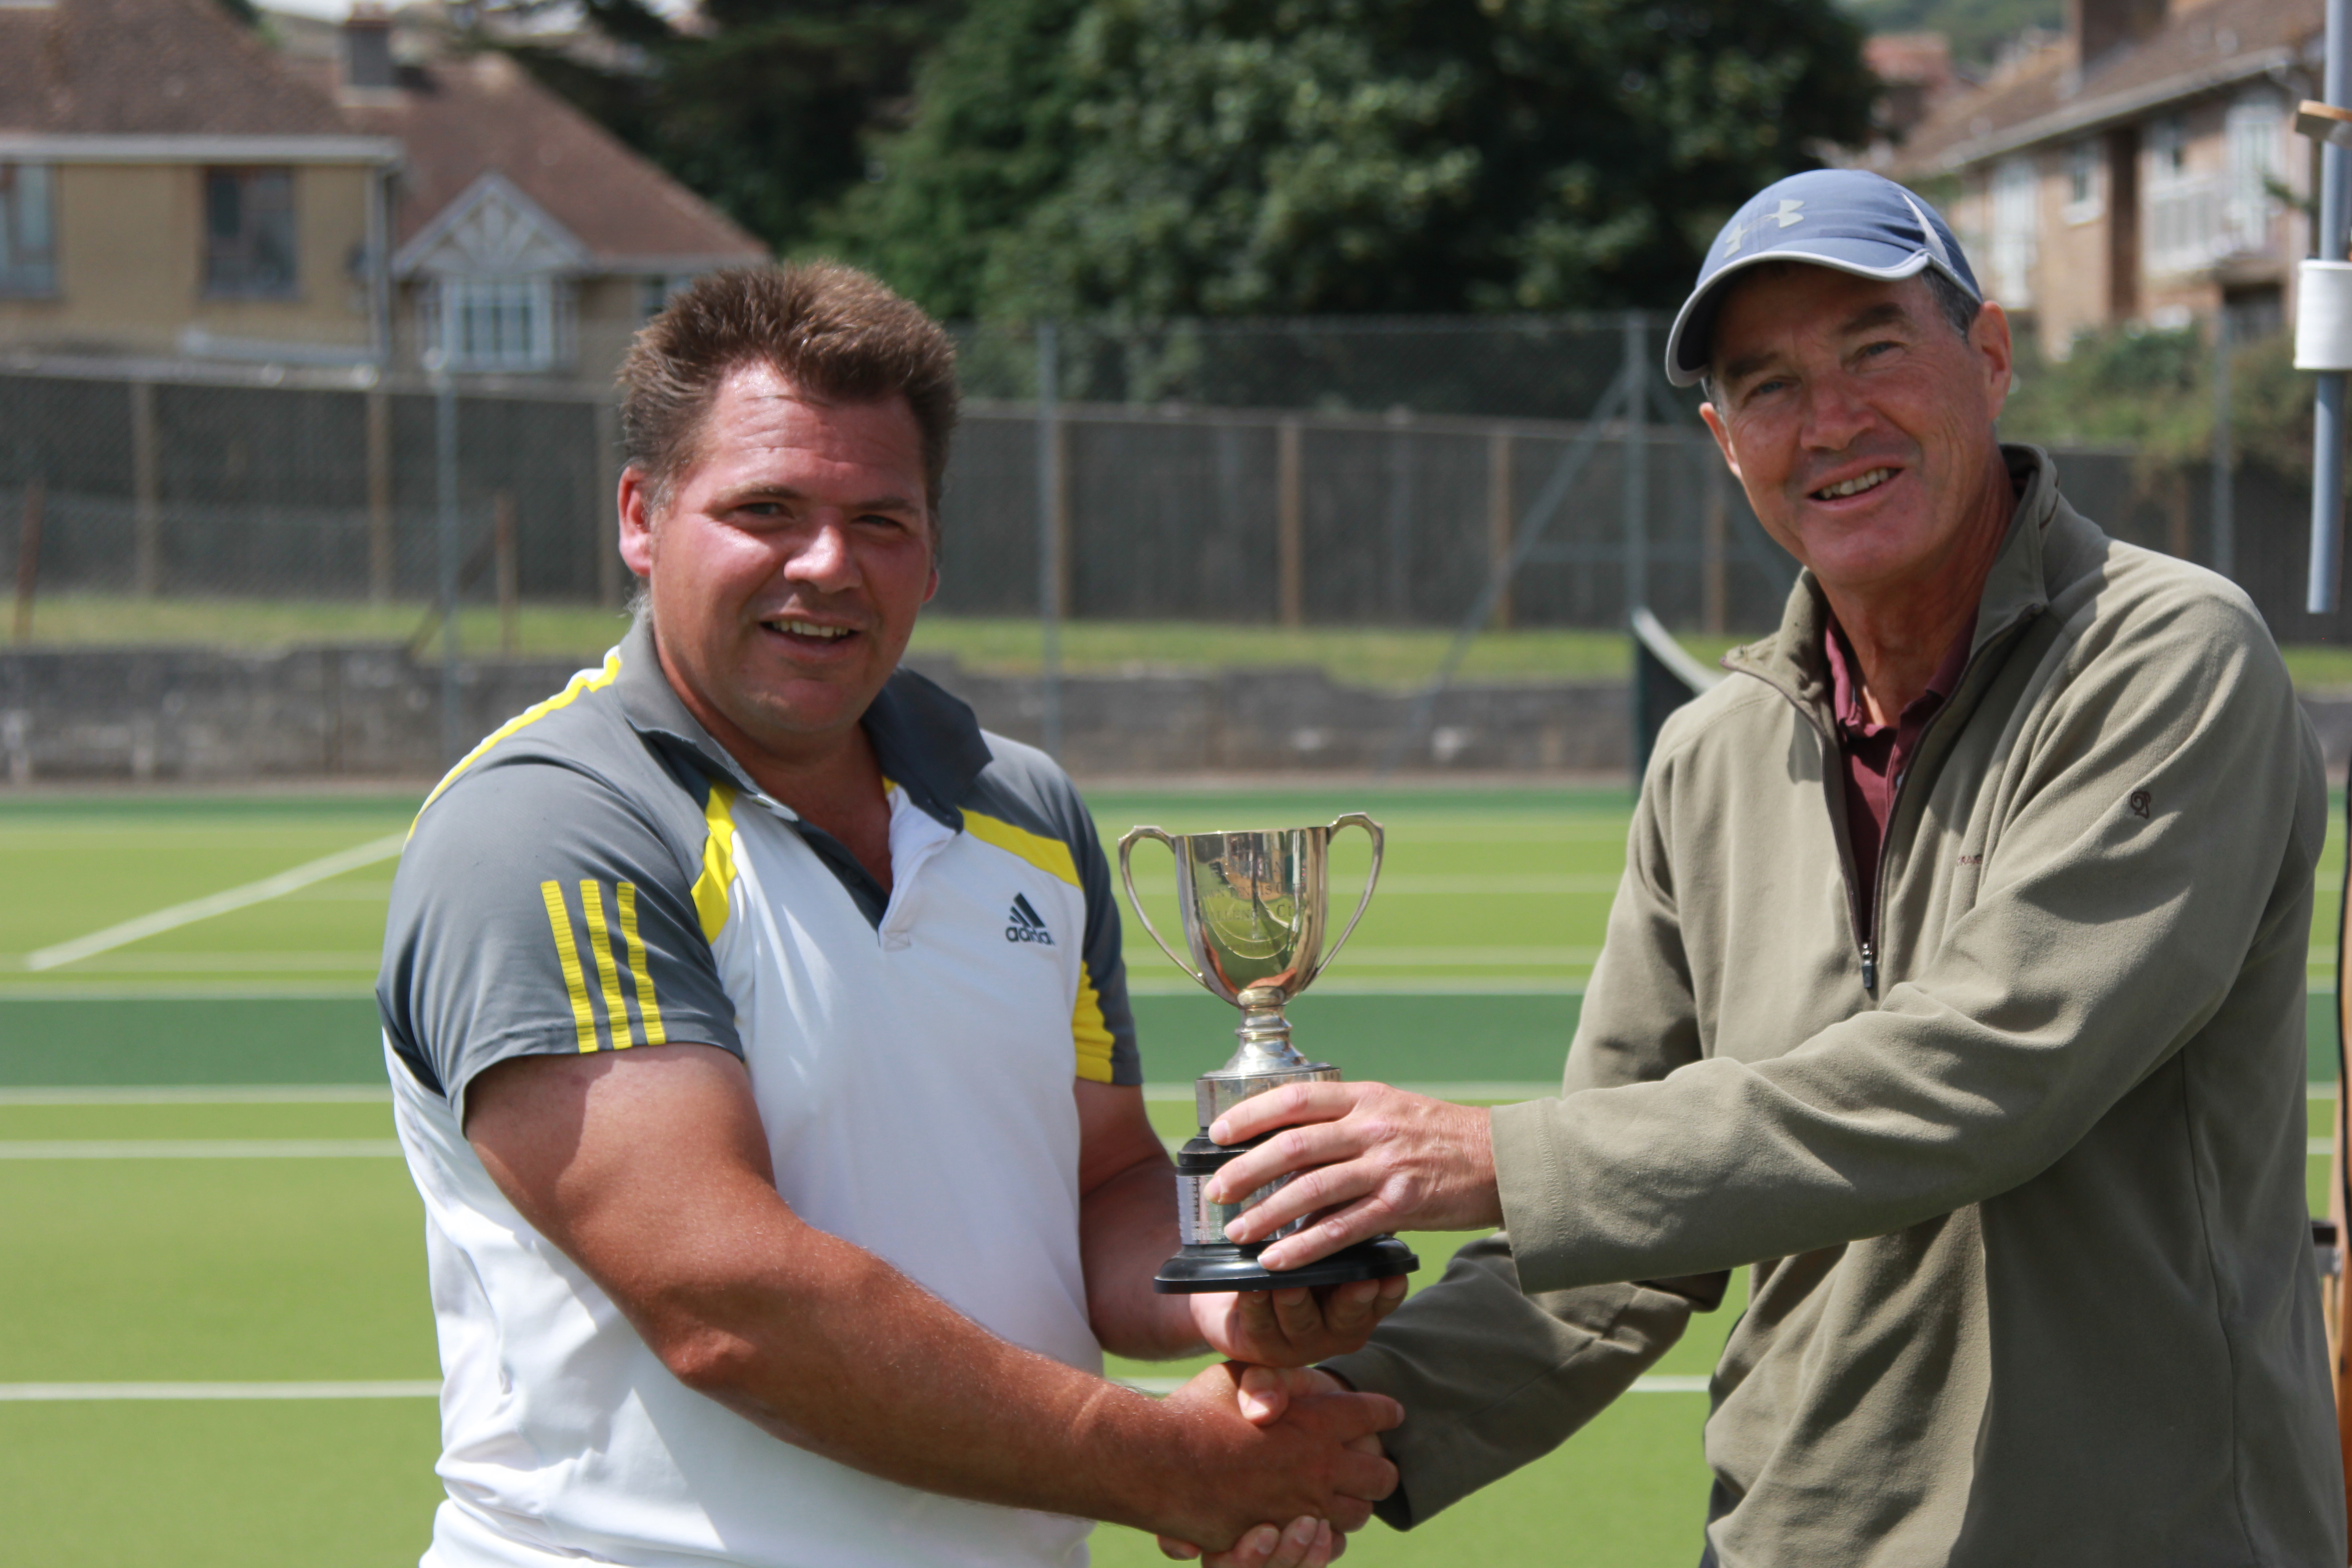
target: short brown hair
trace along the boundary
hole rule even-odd
[[[812,396],[827,401],[872,402],[903,395],[919,428],[928,503],[935,521],[959,402],[952,341],[936,321],[873,277],[845,265],[820,262],[794,266],[734,268],[708,275],[679,294],[637,332],[618,373],[623,459],[646,475],[659,506],[667,506],[679,473],[691,459],[705,413],[726,375],[747,365],[771,365]]]

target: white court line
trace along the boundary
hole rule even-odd
[[[287,1383],[89,1383],[0,1384],[0,1402],[182,1401],[254,1401],[422,1398],[438,1397],[442,1385],[436,1380],[408,1381]],[[1710,1380],[1705,1375],[1661,1374],[1637,1378],[1630,1392],[1640,1394],[1706,1393]],[[1154,1395],[1172,1393],[1189,1380],[1169,1377],[1114,1379],[1128,1387]]]
[[[297,867],[267,879],[146,914],[71,941],[36,951],[25,957],[25,968],[36,972],[50,970],[164,931],[270,900],[340,875],[397,857],[405,842],[405,832],[388,836]]]
[[[1559,1089],[1558,1079],[1548,1083],[1494,1081],[1474,1082],[1403,1082],[1393,1086],[1431,1098],[1450,1100],[1524,1100],[1556,1095]],[[1192,1104],[1195,1099],[1194,1086],[1191,1083],[1149,1082],[1143,1087],[1146,1102]]]
[[[20,1402],[325,1400],[438,1397],[441,1386],[437,1380],[409,1381],[229,1383],[47,1383],[0,1384],[0,1403]]]
[[[1534,977],[1317,977],[1312,993],[1318,996],[1356,995],[1404,996],[1582,996],[1588,988],[1585,980]],[[1137,996],[1205,995],[1196,982],[1169,973],[1163,961],[1156,973],[1130,976],[1129,993]]]
[[[403,1152],[397,1140],[329,1139],[290,1140],[77,1140],[0,1141],[0,1161],[115,1160],[401,1158]]]
[[[1637,1378],[1629,1392],[1640,1394],[1685,1394],[1707,1392],[1710,1379],[1704,1374],[1655,1374]],[[1182,1386],[1189,1379],[1168,1377],[1137,1377],[1113,1380],[1137,1391],[1153,1394],[1167,1394]]]
[[[0,1089],[0,1107],[39,1105],[93,1106],[107,1105],[383,1103],[391,1100],[389,1085],[223,1085],[219,1086],[75,1087]]]
[[[194,952],[191,951],[94,953],[77,960],[78,974],[184,974],[362,973],[372,977],[383,965],[381,950],[284,952]]]
[[[1595,873],[1535,873],[1449,874],[1393,872],[1383,876],[1377,886],[1374,900],[1400,896],[1614,894],[1622,882],[1622,875]],[[1173,877],[1136,877],[1136,890],[1149,896],[1172,896],[1176,889]],[[1334,875],[1333,880],[1338,892],[1346,893],[1345,877]]]

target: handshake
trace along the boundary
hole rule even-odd
[[[1205,1440],[1223,1451],[1187,1473],[1204,1495],[1206,1516],[1181,1536],[1161,1533],[1160,1547],[1171,1559],[1199,1559],[1202,1542],[1232,1542],[1225,1550],[1210,1552],[1203,1568],[1320,1568],[1344,1552],[1346,1532],[1360,1527],[1397,1483],[1378,1436],[1401,1422],[1402,1408],[1384,1395],[1352,1393],[1339,1378],[1304,1363],[1361,1347],[1372,1330],[1405,1296],[1407,1282],[1402,1276],[1324,1288],[1182,1297],[1202,1338],[1229,1360],[1207,1369],[1160,1405],[1160,1415],[1178,1422],[1189,1445]]]
[[[1254,1432],[1263,1457],[1242,1466],[1239,1482],[1222,1482],[1209,1529],[1160,1538],[1167,1556],[1192,1560],[1202,1543],[1231,1542],[1211,1555],[1203,1568],[1318,1568],[1345,1551],[1345,1532],[1360,1526],[1397,1482],[1377,1435],[1400,1424],[1402,1409],[1386,1396],[1356,1393],[1314,1363],[1358,1349],[1404,1298],[1408,1281],[1401,1276],[1327,1287],[1185,1298],[1196,1333],[1230,1360],[1203,1373],[1166,1402],[1166,1407]],[[1286,1088],[1231,1108],[1208,1131],[1216,1143],[1255,1145],[1219,1172],[1206,1196],[1230,1205],[1286,1175],[1290,1180],[1234,1219],[1225,1232],[1234,1242],[1272,1242],[1260,1256],[1269,1268],[1295,1269],[1392,1228],[1475,1229],[1500,1222],[1486,1112],[1370,1084],[1312,1083]],[[1196,1474],[1234,1474],[1213,1466]]]

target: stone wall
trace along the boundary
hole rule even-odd
[[[0,653],[0,773],[16,785],[90,780],[201,784],[433,776],[442,769],[439,668],[389,647],[350,646],[245,654],[197,649],[68,650]],[[1318,668],[1071,678],[1062,684],[1064,759],[1079,776],[1365,772],[1378,763],[1411,710],[1411,696],[1338,684]],[[1620,682],[1461,685],[1444,694],[1401,767],[1415,776],[1495,773],[1621,774],[1630,767],[1627,694]],[[579,660],[486,661],[460,667],[466,742],[564,685]],[[1042,738],[1043,695],[1037,679],[985,675],[928,657],[910,662],[972,704],[986,727],[1033,743]],[[2333,774],[2341,778],[2352,755],[2352,694],[2306,698]]]

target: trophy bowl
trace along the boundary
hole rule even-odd
[[[1195,1080],[1199,1133],[1178,1152],[1180,1252],[1162,1266],[1153,1283],[1160,1293],[1257,1290],[1333,1284],[1412,1272],[1419,1264],[1411,1249],[1392,1237],[1374,1237],[1294,1270],[1268,1271],[1257,1260],[1264,1245],[1303,1228],[1310,1219],[1297,1220],[1260,1242],[1241,1246],[1225,1240],[1224,1226],[1293,1178],[1286,1176],[1231,1204],[1212,1203],[1204,1195],[1207,1184],[1223,1165],[1265,1140],[1225,1147],[1210,1140],[1207,1129],[1233,1104],[1291,1082],[1340,1080],[1338,1068],[1303,1057],[1291,1043],[1284,1005],[1305,990],[1347,942],[1367,906],[1380,873],[1385,835],[1370,816],[1355,812],[1323,826],[1179,835],[1139,825],[1119,839],[1120,873],[1139,923],[1172,963],[1213,994],[1242,1010],[1238,1050],[1224,1066]],[[1146,838],[1166,843],[1175,858],[1177,900],[1189,963],[1157,932],[1134,886],[1132,847]],[[1328,914],[1328,857],[1331,836],[1349,826],[1362,828],[1373,842],[1370,872],[1355,911],[1327,955],[1323,950]]]

